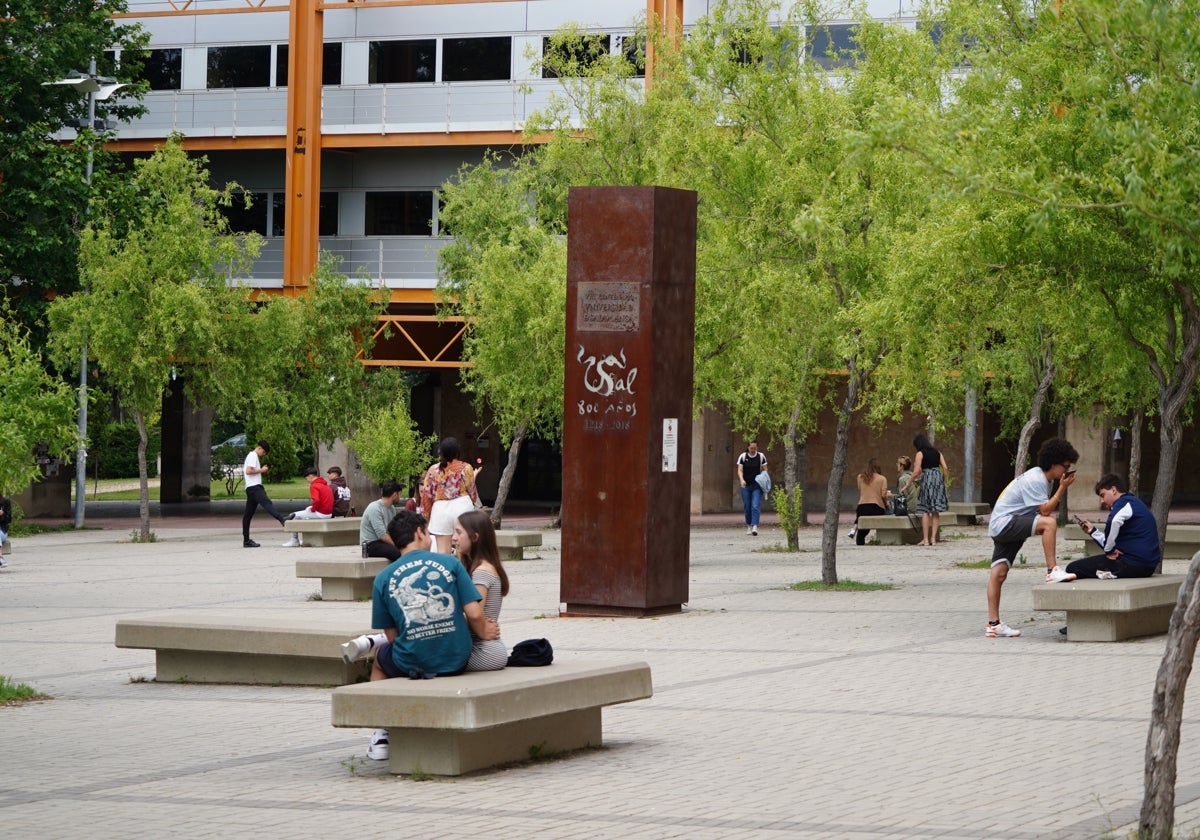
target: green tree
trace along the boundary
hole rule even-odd
[[[241,276],[261,244],[257,238],[230,235],[219,205],[233,200],[232,185],[220,191],[209,186],[203,159],[190,159],[174,138],[148,158],[136,162],[132,184],[138,201],[121,205],[119,218],[108,205],[95,208],[80,245],[80,272],[86,287],[80,292],[53,300],[49,312],[54,348],[67,359],[74,358],[84,343],[139,429],[138,464],[141,489],[141,536],[149,539],[149,502],[146,457],[148,423],[159,411],[172,376],[182,375],[195,402],[221,393],[221,384],[243,363],[253,368],[268,356],[246,353],[247,347],[230,341],[243,333],[236,325],[250,316],[249,291],[226,282],[229,275]]]
[[[256,348],[245,360],[258,363],[238,365],[237,375],[224,381],[215,403],[221,413],[240,417],[258,434],[272,441],[273,453],[277,445],[283,453],[297,448],[314,449],[350,434],[366,410],[362,359],[370,356],[377,317],[386,309],[386,291],[349,279],[338,271],[338,259],[323,251],[307,289],[296,296],[275,296],[260,304],[254,318],[244,323],[240,341]]]
[[[510,442],[508,458],[500,480],[491,518],[499,525],[523,441],[531,434],[559,438],[562,424],[566,288],[566,249],[561,216],[539,203],[543,196],[555,196],[555,190],[539,179],[537,152],[503,166],[499,157],[490,154],[481,165],[464,168],[442,191],[442,216],[456,240],[439,253],[439,300],[443,310],[462,315],[465,321],[463,387],[491,410],[503,436]]]
[[[415,483],[429,462],[429,453],[437,442],[435,435],[425,436],[421,435],[409,412],[409,402],[406,395],[396,397],[390,404],[370,408],[346,442],[354,449],[365,473],[378,484],[393,478],[409,489],[411,495],[415,495]]]
[[[41,354],[32,348],[27,330],[18,321],[8,305],[0,300],[0,397],[0,495],[10,495],[42,477],[42,466],[36,457],[40,446],[45,457],[65,457],[73,451],[76,442],[73,393],[69,387],[46,372]]]
[[[823,19],[806,3],[784,11],[775,2],[718,3],[678,47],[665,41],[654,44],[660,71],[644,99],[614,69],[601,65],[582,81],[567,82],[564,103],[540,128],[556,129],[546,156],[569,173],[571,183],[662,183],[700,191],[696,334],[696,391],[699,402],[725,407],[735,427],[785,443],[784,487],[790,499],[803,485],[798,453],[827,400],[834,400],[837,417],[833,465],[828,480],[821,577],[836,583],[836,522],[845,472],[849,424],[869,401],[876,370],[892,349],[888,333],[871,318],[872,307],[895,267],[889,257],[893,238],[921,218],[929,192],[916,166],[904,155],[877,151],[862,140],[885,105],[908,98],[938,101],[937,74],[917,72],[930,50],[929,38],[864,20],[856,33],[861,50],[852,56],[813,56],[806,53],[803,32],[822,29]],[[572,109],[582,114],[583,138],[570,122]],[[831,74],[825,63],[844,65]]]
[[[87,117],[86,97],[65,86],[44,84],[64,78],[71,71],[87,71],[90,59],[98,60],[100,73],[117,72],[105,59],[105,52],[118,48],[133,50],[143,45],[148,37],[139,26],[112,18],[127,7],[125,0],[61,0],[52,4],[39,0],[6,0],[0,18],[0,152],[0,221],[5,233],[0,239],[0,277],[20,319],[40,334],[46,301],[56,293],[68,293],[76,287],[78,234],[90,200],[86,179],[87,157],[92,153],[96,171],[93,191],[103,193],[110,182],[105,171],[113,160],[96,147],[97,138],[91,130],[83,131],[75,143],[61,144],[52,138],[66,123]],[[125,120],[143,111],[139,103],[144,86],[131,85],[109,101],[98,103],[100,117]],[[134,60],[121,69],[122,81],[133,81],[140,70]]]

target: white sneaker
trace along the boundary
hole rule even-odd
[[[7,564],[3,556],[1,554],[0,556],[0,568],[4,568]]]
[[[301,543],[297,534],[290,540],[282,544],[282,547],[301,547]]]
[[[856,536],[857,528],[853,528],[848,532],[847,536],[850,538],[854,538]]]
[[[746,534],[748,535],[752,535],[753,533],[753,527],[748,525],[746,529]]]
[[[366,752],[366,758],[373,760],[388,760],[390,751],[389,744],[388,733],[386,729],[377,729],[373,734],[368,748]]]
[[[758,535],[758,530],[756,526],[752,527],[751,533],[754,537]]]
[[[377,647],[385,642],[387,638],[384,633],[361,635],[341,645],[343,662],[349,664],[361,659],[374,652]]]
[[[1077,575],[1068,573],[1057,565],[1047,572],[1046,577],[1046,583],[1067,582],[1076,580]]]
[[[985,634],[988,638],[1005,637],[1019,637],[1021,632],[1010,627],[1002,621],[995,625],[987,624]]]

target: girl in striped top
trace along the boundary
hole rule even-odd
[[[508,594],[509,583],[499,555],[494,528],[487,513],[473,510],[459,515],[453,533],[454,549],[482,596],[482,606],[486,617],[498,623],[504,596]],[[465,671],[499,670],[506,666],[508,655],[507,648],[501,640],[482,640],[472,636],[473,648]]]

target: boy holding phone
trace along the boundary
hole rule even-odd
[[[1162,558],[1156,521],[1152,513],[1142,501],[1128,492],[1124,481],[1115,474],[1105,474],[1094,487],[1103,507],[1109,508],[1110,512],[1103,532],[1078,516],[1073,517],[1079,525],[1101,548],[1103,553],[1083,558],[1067,565],[1063,581],[1084,578],[1108,579],[1151,576],[1156,570]]]
[[[988,638],[1020,636],[1020,631],[1012,628],[1000,620],[999,607],[1002,586],[1019,551],[1030,536],[1040,536],[1047,569],[1047,582],[1065,579],[1066,573],[1055,564],[1057,524],[1054,514],[1062,496],[1075,479],[1073,466],[1080,455],[1066,439],[1053,438],[1044,442],[1037,453],[1037,465],[1014,479],[1002,492],[997,500],[990,518],[988,533],[995,543],[987,588],[988,622],[985,632]],[[1058,487],[1051,496],[1050,487],[1052,481],[1058,481]]]

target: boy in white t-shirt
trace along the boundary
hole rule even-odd
[[[1066,439],[1053,438],[1044,442],[1038,451],[1037,466],[1017,477],[1002,491],[993,508],[988,531],[995,544],[987,588],[988,622],[985,632],[987,637],[1018,637],[1021,633],[1000,620],[999,607],[1002,586],[1019,551],[1030,536],[1040,535],[1047,569],[1046,581],[1055,581],[1066,575],[1057,565],[1055,554],[1057,525],[1054,513],[1065,491],[1075,480],[1074,464],[1080,455]],[[1052,496],[1049,491],[1052,481],[1060,482]]]

